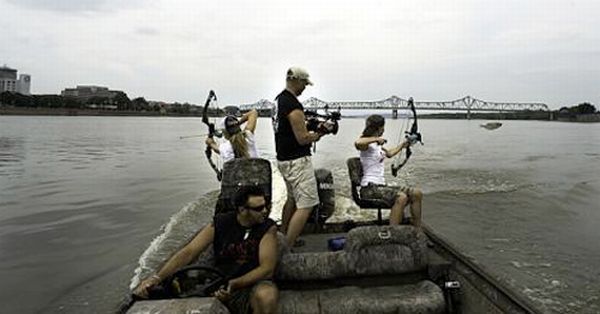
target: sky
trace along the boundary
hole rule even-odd
[[[586,102],[600,105],[600,0],[558,1],[554,0],[392,1],[379,0],[359,1],[348,0],[258,1],[238,0],[222,1],[172,0],[0,0],[0,63],[32,76],[32,94],[59,94],[62,89],[79,85],[98,85],[125,91],[130,98],[142,96],[149,100],[203,104],[209,89],[215,90],[222,104],[252,103],[261,99],[272,100],[285,87],[285,72],[291,65],[307,68],[315,85],[307,88],[301,98],[315,97],[327,101],[369,101],[385,99],[393,95],[406,99],[411,96],[418,101],[448,101],[470,95],[481,100],[499,102],[544,102],[552,109]]]

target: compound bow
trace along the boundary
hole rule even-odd
[[[408,101],[408,106],[411,111],[413,115],[413,123],[409,131],[405,131],[405,137],[410,144],[406,149],[405,157],[403,161],[399,163],[400,156],[397,157],[391,167],[391,171],[393,176],[397,176],[399,170],[405,165],[412,154],[411,146],[418,142],[423,145],[421,133],[418,130],[418,123],[416,110],[414,104],[413,98],[411,96]]]
[[[202,122],[207,125],[208,129],[208,137],[213,139],[216,134],[216,129],[214,123],[209,122],[208,115],[208,108],[212,101],[217,99],[215,92],[212,90],[210,90],[203,111]],[[222,177],[222,170],[220,170],[212,159],[212,149],[208,144],[205,150],[205,154],[209,163],[211,167],[215,172],[217,176],[218,181],[221,181]]]

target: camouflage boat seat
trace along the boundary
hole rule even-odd
[[[278,233],[279,250],[278,255],[279,260],[275,277],[277,281],[294,282],[328,280],[332,279],[379,275],[396,275],[426,270],[428,263],[427,246],[427,238],[422,232],[418,232],[413,226],[404,225],[396,226],[370,226],[356,227],[348,232],[344,249],[336,252],[325,251],[317,252],[294,253],[290,251],[286,244],[284,234]],[[197,258],[196,263],[204,265],[214,265],[212,244]]]
[[[398,226],[372,226],[356,227],[348,232],[344,249],[336,252],[324,252],[292,253],[285,244],[285,237],[278,233],[278,240],[280,247],[278,268],[274,278],[281,288],[279,306],[279,313],[444,313],[445,303],[443,291],[431,281],[422,279],[405,283],[378,282],[384,278],[390,278],[427,271],[428,259],[426,248],[427,237],[413,227],[402,225]],[[230,313],[216,298],[190,298],[188,299],[152,300],[137,302],[128,312],[129,314],[166,312],[173,313]],[[196,262],[203,265],[214,265],[213,249],[210,247],[201,254]],[[317,288],[310,285],[318,285],[319,281],[327,283]],[[370,283],[366,285],[360,283],[364,281]]]
[[[392,274],[401,274],[424,270],[427,266],[426,236],[422,232],[418,232],[411,226],[402,225],[398,226],[366,226],[354,228],[348,232],[344,249],[336,252],[315,252],[283,254],[281,258],[276,276],[277,280],[292,281],[323,280],[350,277]]]
[[[368,209],[378,209],[378,223],[382,224],[383,221],[382,216],[382,209],[389,209],[394,205],[382,199],[367,199],[360,196],[361,179],[363,174],[362,166],[359,157],[354,157],[347,160],[347,164],[349,175],[351,182],[351,191],[354,202],[361,208]]]
[[[412,226],[367,226],[354,228],[348,232],[344,249],[340,251],[329,252],[288,253],[283,255],[276,273],[276,281],[281,284],[282,290],[280,294],[280,313],[443,313],[445,309],[445,302],[442,290],[431,281],[420,278],[414,281],[398,282],[405,276],[426,271],[428,266],[427,237]]]
[[[234,211],[235,207],[233,203],[237,189],[241,186],[249,186],[254,185],[259,186],[264,190],[266,199],[270,203],[272,199],[272,179],[271,164],[268,160],[259,158],[237,158],[223,164],[223,177],[221,183],[221,193],[218,202],[219,212]]]
[[[320,313],[325,314],[335,314],[358,313],[366,314],[375,313],[405,313],[438,314],[445,313],[445,300],[442,290],[431,281],[425,280],[417,283],[394,286],[362,287],[358,286],[347,286],[316,290],[284,290],[280,292],[279,307],[279,313],[306,314]]]

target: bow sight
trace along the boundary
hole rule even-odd
[[[307,128],[308,130],[320,133],[325,135],[328,134],[332,134],[336,135],[338,131],[339,126],[338,121],[341,120],[341,114],[339,110],[334,112],[324,114],[320,114],[315,111],[305,110],[304,114],[306,118]]]

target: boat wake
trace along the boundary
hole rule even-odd
[[[206,204],[214,204],[217,199],[217,192],[214,191],[203,196],[198,200],[188,204],[170,218],[167,224],[163,226],[161,234],[152,240],[149,246],[139,258],[139,264],[135,271],[130,283],[130,289],[134,288],[139,284],[140,280],[146,277],[152,272],[175,251],[187,242],[202,226],[211,221],[213,209]]]

